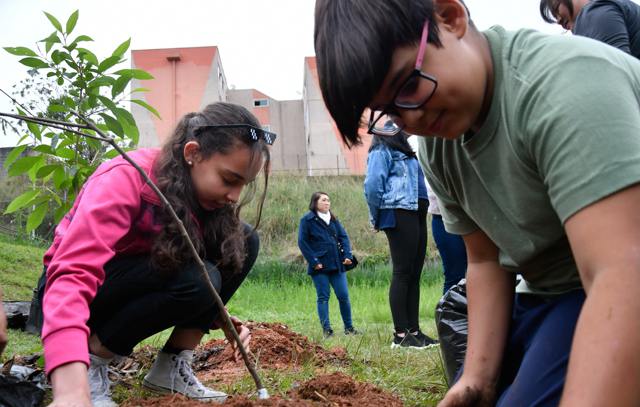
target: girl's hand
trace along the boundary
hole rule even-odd
[[[251,334],[249,328],[244,325],[236,316],[230,316],[231,320],[239,336],[243,346],[247,352],[250,352],[250,346]],[[221,323],[223,331],[227,340],[231,345],[234,352],[234,360],[238,361],[242,359],[242,356],[233,335],[229,329],[226,325]]]
[[[437,406],[440,407],[490,407],[494,405],[495,401],[495,390],[493,386],[476,381],[472,379],[467,379],[463,375],[459,381],[448,391],[444,398]]]
[[[347,258],[343,260],[343,265],[350,265],[352,264],[352,260],[348,258]]]
[[[319,270],[323,269],[323,265],[321,263],[317,264],[314,268],[314,270]]]
[[[51,374],[51,379],[53,390],[53,400],[49,407],[92,407],[88,382],[87,368],[85,364],[81,362],[74,362],[57,367]]]

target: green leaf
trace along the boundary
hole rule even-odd
[[[16,48],[8,47],[4,47],[4,48],[7,52],[17,56],[31,56],[35,57],[38,56],[35,52],[28,48],[24,47],[14,47]]]
[[[66,178],[66,174],[64,169],[61,165],[53,172],[53,176],[52,178],[54,182],[55,187],[59,189],[62,184],[65,180]]]
[[[4,163],[4,168],[8,168],[24,151],[28,146],[26,145],[21,145],[12,149],[7,156]]]
[[[57,83],[60,87],[61,86],[64,84],[64,80],[63,77],[58,77],[57,79]]]
[[[45,201],[37,206],[32,213],[28,216],[26,224],[26,231],[30,232],[36,229],[43,221],[48,211],[49,207],[49,202]]]
[[[67,53],[62,51],[56,50],[54,50],[51,55],[52,60],[56,65],[60,64],[63,60],[70,58],[70,54]]]
[[[161,119],[161,117],[158,111],[150,105],[144,101],[139,99],[132,99],[131,102],[139,105],[143,107],[152,113],[159,119]]]
[[[139,139],[139,131],[136,124],[135,120],[132,114],[128,111],[122,108],[117,108],[113,111],[123,128],[125,134],[130,137],[134,144],[137,144]]]
[[[50,145],[43,144],[34,148],[33,151],[34,151],[47,154],[54,154],[53,150]]]
[[[118,121],[116,119],[109,115],[101,112],[100,116],[104,119],[105,123],[109,129],[111,131],[115,134],[120,137],[124,137],[124,131],[122,127]]]
[[[101,102],[115,114],[115,111],[117,108],[116,104],[110,99],[104,96],[100,96],[100,95],[96,97],[101,101],[99,102]]]
[[[63,113],[67,112],[68,109],[65,107],[61,105],[57,104],[52,104],[48,106],[48,112],[57,113]]]
[[[139,92],[148,92],[152,91],[148,88],[136,88],[131,91],[131,94]]]
[[[74,159],[76,155],[75,151],[69,148],[64,147],[62,148],[57,148],[55,152],[56,155],[61,158],[65,159],[70,160]]]
[[[41,140],[41,126],[31,122],[27,122],[27,126],[29,130],[34,136],[37,140]]]
[[[98,59],[94,53],[87,49],[78,47],[76,50],[78,52],[78,56],[82,59],[89,62],[94,65],[98,67],[99,63]]]
[[[22,174],[28,171],[35,165],[40,161],[41,157],[39,156],[28,156],[17,159],[11,166],[8,170],[8,176],[14,176]]]
[[[98,72],[102,73],[120,62],[121,58],[120,56],[110,56],[101,62],[98,66]]]
[[[125,76],[120,76],[115,82],[112,88],[112,96],[114,99],[125,90],[127,86],[131,79],[131,77]]]
[[[46,12],[44,12],[44,13],[49,20],[56,29],[58,31],[62,33],[63,32],[62,27],[59,21],[52,15]]]
[[[40,190],[36,189],[25,192],[17,197],[9,204],[4,212],[6,214],[12,213],[23,208],[28,205],[40,194]]]
[[[53,32],[50,36],[38,42],[45,42],[46,44],[46,53],[48,54],[52,47],[54,43],[61,43],[61,42],[56,32]]]
[[[46,62],[38,58],[34,57],[28,57],[21,59],[19,62],[26,66],[37,69],[46,68],[49,66]]]
[[[79,14],[79,10],[77,10],[73,12],[69,18],[66,23],[66,33],[67,35],[71,33],[75,27],[78,20]]]
[[[74,43],[84,42],[88,41],[92,41],[94,40],[90,37],[86,35],[81,35],[77,37],[73,42]]]
[[[102,76],[95,79],[88,84],[88,88],[107,86],[112,86],[115,82],[115,81],[112,77],[106,76]]]
[[[40,179],[46,177],[52,173],[58,168],[60,167],[60,164],[52,164],[50,165],[46,165],[40,168],[36,173],[36,178]]]
[[[124,54],[129,48],[131,40],[131,38],[130,38],[124,42],[117,47],[112,54],[112,56],[115,56],[122,57]]]
[[[125,76],[140,80],[146,80],[155,79],[152,75],[145,71],[140,69],[124,69],[122,70],[117,71],[114,73],[121,76]]]
[[[40,155],[35,157],[38,159],[31,167],[27,172],[27,174],[32,182],[36,182],[36,174],[39,169],[40,168],[45,165],[45,159],[44,155]]]
[[[125,109],[119,107],[115,107],[115,112],[113,108],[112,110],[118,119],[119,121],[124,122],[123,121],[130,125],[134,125],[137,123],[136,122],[133,116],[130,112]]]

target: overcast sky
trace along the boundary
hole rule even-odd
[[[80,9],[80,19],[73,33],[90,35],[95,42],[87,46],[101,59],[107,56],[122,42],[131,36],[131,49],[140,49],[203,46],[218,46],[228,84],[237,88],[255,88],[278,100],[301,98],[303,76],[303,57],[313,55],[313,11],[315,0],[181,0],[173,2],[156,2],[135,0],[0,0],[0,47],[26,46],[33,49],[37,41],[49,35],[54,30],[42,12],[46,11],[57,17],[64,25],[69,15],[76,9]],[[547,24],[541,20],[538,10],[539,0],[467,0],[472,17],[481,30],[499,23],[509,29],[527,27],[554,34],[562,33],[560,27]],[[6,91],[26,76],[26,68],[17,62],[19,58],[0,50],[0,88]],[[6,97],[0,94],[0,111],[7,111],[11,108]],[[0,137],[0,145],[7,145],[6,137]]]

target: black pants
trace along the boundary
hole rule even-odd
[[[91,332],[96,334],[106,348],[119,355],[128,355],[139,342],[148,337],[171,327],[190,328],[199,329],[206,333],[218,316],[219,310],[197,265],[193,263],[180,270],[167,274],[159,273],[150,265],[149,256],[116,257],[105,265],[106,278],[90,306],[90,318],[88,322]],[[257,234],[246,224],[245,231],[249,234],[246,243],[247,254],[241,271],[224,279],[219,270],[211,262],[205,262],[209,276],[216,290],[225,304],[233,295],[247,276],[256,259],[259,248],[259,240]]]
[[[388,240],[393,267],[393,272],[389,295],[389,299],[393,321],[396,332],[415,331],[419,328],[420,279],[426,253],[427,239],[427,225],[426,221],[428,205],[428,200],[419,199],[418,211],[412,211],[400,209],[395,209],[396,227],[384,230]]]

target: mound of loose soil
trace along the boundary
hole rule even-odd
[[[285,370],[295,369],[306,363],[312,363],[319,367],[329,364],[344,364],[347,360],[346,351],[342,348],[327,350],[317,344],[310,342],[307,337],[291,331],[286,325],[279,323],[250,322],[246,323],[251,331],[251,353],[255,358],[257,364],[260,369],[268,369]],[[206,343],[197,348],[195,353],[193,368],[204,382],[211,381],[226,383],[232,382],[247,373],[243,360],[235,361],[233,357],[233,349],[223,340],[214,340]]]
[[[275,396],[265,400],[253,400],[244,396],[238,397],[231,397],[222,405],[239,407],[262,406],[285,407],[339,407],[358,406],[383,407],[402,407],[402,402],[398,398],[377,388],[371,384],[358,382],[343,373],[334,373],[317,377],[301,384],[297,389],[290,391],[287,398]],[[180,396],[166,396],[158,398],[153,398],[145,400],[133,400],[125,403],[120,407],[146,407],[170,405],[174,407],[187,407],[202,406],[201,402],[190,400]]]

